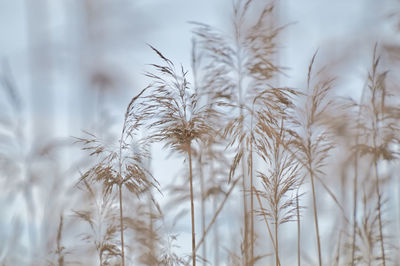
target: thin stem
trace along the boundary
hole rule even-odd
[[[357,209],[358,187],[358,152],[356,149],[355,153],[354,164],[354,180],[353,197],[354,195],[353,204],[353,221],[352,242],[352,261],[351,265],[355,266],[355,260],[356,238],[357,216]],[[357,118],[356,137],[356,147],[359,143],[360,132],[360,125],[361,107],[359,107],[358,112]],[[366,90],[367,86],[365,85],[364,84],[362,91],[360,102],[360,105],[362,105]]]
[[[202,233],[204,236],[205,230],[205,202],[204,197],[205,193],[204,180],[203,170],[202,157],[202,152],[201,149],[198,157],[199,173],[200,180],[201,206],[201,219]],[[192,66],[193,72],[192,70],[193,78],[193,85],[196,92],[198,92],[197,72],[198,64],[197,60],[198,56],[196,52],[196,40],[192,38]],[[203,265],[206,265],[207,261],[206,262],[207,252],[206,242],[204,240],[204,244],[202,249]],[[207,104],[209,104],[209,98],[207,98]]]
[[[309,172],[311,181],[312,189],[313,202],[314,218],[316,234],[318,251],[319,266],[322,266],[322,260],[321,251],[320,238],[318,221],[318,217],[316,201],[316,197],[314,181],[314,177],[312,171]],[[311,166],[310,164],[310,168],[311,170]]]
[[[385,255],[383,233],[382,225],[381,210],[381,202],[380,185],[377,167],[377,158],[375,158],[374,163],[375,172],[376,182],[376,192],[378,199],[378,207],[377,205],[378,213],[378,219],[379,229],[380,245],[381,249],[382,259],[383,266],[387,265],[386,264]]]
[[[222,210],[229,196],[235,187],[238,182],[241,178],[237,178],[233,183],[231,187],[227,193],[226,193],[224,198],[222,202],[219,206],[213,217],[210,222],[205,231],[205,232],[200,240],[197,244],[196,247],[196,252],[198,249],[204,241],[205,238],[207,234],[210,230],[213,224],[215,223],[218,216]]]
[[[248,213],[247,205],[246,192],[245,165],[245,163],[243,159],[241,163],[242,167],[242,188],[243,196],[242,194],[243,200],[243,204],[244,224],[244,249],[245,265],[248,265],[248,219],[247,215]]]
[[[250,245],[251,265],[254,265],[254,243],[255,239],[254,224],[254,203],[253,176],[253,139],[251,135],[250,148],[250,210],[251,208],[250,215],[250,228],[251,232],[250,237],[251,237],[250,241]],[[251,124],[251,133],[252,135],[253,119],[253,115],[252,113]]]
[[[276,266],[280,265],[279,264],[278,261],[279,263],[279,252],[278,235],[278,220],[276,216],[275,221],[275,242],[276,250],[275,254]]]
[[[120,219],[120,223],[121,241],[121,265],[124,266],[125,264],[124,247],[124,239],[123,216],[123,211],[122,194],[122,183],[120,183],[119,186],[119,195]]]
[[[355,255],[356,237],[357,213],[357,203],[358,191],[357,187],[358,181],[358,155],[357,151],[355,155],[354,168],[354,180],[353,189],[354,187],[353,194],[354,197],[353,202],[353,222],[352,241],[352,261],[351,265],[355,265]]]
[[[322,265],[321,246],[320,241],[319,227],[318,220],[318,214],[316,201],[316,197],[314,180],[314,176],[312,168],[312,160],[311,135],[310,128],[308,125],[308,136],[307,140],[308,164],[308,169],[311,181],[312,191],[313,203],[314,219],[316,235],[317,240],[318,256],[319,266],[323,266]]]
[[[382,259],[383,266],[386,265],[384,245],[383,236],[382,224],[381,211],[381,202],[380,185],[378,171],[378,167],[377,165],[379,157],[377,154],[378,146],[377,141],[377,137],[379,134],[379,129],[378,124],[382,121],[379,116],[379,111],[376,105],[375,101],[375,97],[377,93],[378,87],[374,84],[376,83],[375,78],[375,69],[373,69],[373,77],[374,77],[372,81],[374,85],[372,92],[372,97],[371,101],[373,112],[375,116],[372,123],[373,131],[373,143],[375,152],[374,155],[374,165],[376,184],[375,188],[376,188],[377,199],[378,201],[377,205],[378,213],[378,218],[379,232],[380,244]],[[384,103],[382,99],[381,108],[383,112]]]
[[[203,169],[201,153],[200,152],[198,163],[199,161],[199,170],[200,180],[201,200],[201,213],[202,229],[202,233],[204,236],[205,228],[205,203],[204,196],[205,194]],[[206,243],[204,239],[204,243],[202,248],[203,264],[204,265],[206,265],[206,260],[207,254]]]
[[[218,222],[216,219],[215,223],[214,232],[214,244],[216,248],[215,249],[214,261],[214,265],[219,265],[219,235],[218,226]],[[217,195],[215,195],[214,198],[214,213],[216,213],[217,199]]]
[[[124,266],[125,264],[124,244],[124,239],[123,216],[123,211],[122,194],[122,190],[123,180],[121,175],[122,171],[122,160],[121,162],[122,154],[122,145],[124,129],[123,130],[121,134],[121,137],[119,145],[119,176],[121,180],[120,179],[119,186],[119,195],[120,215],[120,221],[121,241],[121,265]],[[125,126],[125,121],[124,124]]]
[[[195,266],[196,264],[196,250],[195,231],[195,227],[194,208],[193,187],[192,168],[192,158],[191,144],[189,140],[187,144],[188,148],[189,166],[189,172],[190,190],[191,210],[191,214],[192,234],[192,258],[193,264],[191,265]]]
[[[297,223],[297,254],[298,266],[302,265],[301,264],[300,253],[300,244],[301,236],[300,219],[299,198],[298,194],[298,190],[297,188],[296,195],[296,205]]]
[[[153,221],[153,212],[152,197],[152,193],[151,188],[148,188],[148,200],[149,216],[148,214],[149,220],[149,224],[150,240],[149,247],[150,245],[149,251],[150,259],[153,263],[156,256],[154,247],[155,243],[155,237]]]
[[[258,193],[257,190],[254,189],[254,191],[261,209],[262,214],[265,222],[267,226],[268,232],[273,246],[275,254],[277,254],[277,247],[276,247],[274,239],[272,234],[271,229],[268,222],[266,215],[263,210],[264,210],[262,203],[262,202]],[[278,264],[276,265],[280,266],[280,264],[279,255],[276,259],[276,260]]]
[[[236,24],[235,27],[235,33],[236,49],[237,71],[237,77],[238,97],[240,108],[240,117],[243,117],[243,92],[242,83],[243,79],[242,66],[241,50],[240,39],[240,30]],[[242,159],[241,163],[242,173],[242,179],[243,201],[243,210],[244,218],[243,216],[244,228],[244,243],[243,245],[244,249],[244,253],[245,265],[248,265],[249,258],[248,257],[248,230],[249,232],[248,223],[248,216],[247,218],[248,212],[247,208],[246,189],[246,174],[245,163]],[[240,144],[240,148],[243,148],[244,145],[243,140]],[[243,134],[244,130],[243,129],[243,125],[241,125],[241,133]]]

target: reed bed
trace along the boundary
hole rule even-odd
[[[158,62],[148,65],[144,76],[149,84],[132,97],[121,118],[119,133],[112,131],[108,121],[98,121],[94,128],[67,140],[37,139],[27,135],[25,105],[11,68],[5,63],[0,71],[1,103],[4,107],[0,122],[0,178],[2,195],[0,228],[9,223],[0,233],[0,265],[197,265],[396,265],[400,264],[399,247],[399,200],[398,170],[400,121],[399,88],[396,78],[398,70],[390,59],[396,47],[382,45],[378,42],[370,48],[369,65],[364,66],[364,85],[356,89],[362,93],[360,97],[340,94],[340,79],[322,57],[319,49],[309,59],[308,68],[295,70],[304,74],[302,86],[286,86],[282,81],[289,70],[279,64],[280,36],[290,25],[278,25],[275,4],[252,0],[234,1],[230,33],[201,22],[190,22],[193,37],[190,69],[173,61],[167,56],[168,51],[148,45],[148,50],[158,58]],[[165,183],[165,177],[153,174],[163,166],[151,155],[160,151],[179,163],[161,171],[173,171],[176,178]],[[102,93],[97,100],[97,112],[107,113]]]

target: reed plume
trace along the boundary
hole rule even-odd
[[[376,213],[376,217],[370,213],[364,211],[364,232],[368,232],[367,225],[371,225],[371,231],[373,227],[372,222],[378,227],[378,238],[380,249],[380,257],[382,265],[386,265],[387,259],[385,244],[384,223],[382,207],[384,201],[382,198],[382,185],[383,181],[381,165],[385,162],[389,163],[394,161],[398,158],[398,154],[393,146],[400,142],[396,133],[398,130],[398,107],[392,100],[392,94],[387,87],[386,82],[388,71],[380,71],[381,58],[378,54],[378,46],[375,44],[372,60],[372,65],[368,75],[366,90],[358,107],[360,113],[359,120],[359,129],[362,134],[359,138],[360,142],[356,144],[354,148],[361,158],[363,157],[369,159],[373,168],[372,170],[374,178],[373,183],[370,177],[365,177],[373,187],[376,198]],[[365,206],[367,200],[363,200]]]
[[[280,265],[279,252],[278,229],[280,225],[295,219],[299,207],[297,205],[299,195],[297,192],[302,180],[300,172],[301,164],[295,158],[291,152],[286,150],[285,143],[290,142],[290,135],[287,131],[285,123],[288,122],[283,115],[279,121],[271,121],[271,116],[265,112],[259,111],[257,118],[256,135],[256,149],[258,154],[267,165],[266,172],[259,170],[258,175],[262,182],[263,190],[256,193],[267,200],[267,208],[262,208],[259,212],[267,216],[274,226],[275,235],[271,240],[275,242],[274,247],[276,265]]]
[[[94,250],[96,253],[98,262],[100,266],[104,266],[116,261],[116,258],[121,256],[121,251],[120,244],[117,240],[118,234],[118,210],[114,207],[115,195],[108,193],[104,194],[104,188],[102,184],[89,184],[87,180],[83,180],[78,185],[78,189],[82,192],[84,202],[88,203],[87,207],[75,210],[73,210],[74,216],[77,218],[78,222],[83,222],[90,228],[80,234],[80,238],[90,245],[89,254]],[[87,256],[87,250],[84,254]]]
[[[194,142],[205,140],[207,135],[212,135],[214,131],[213,122],[219,115],[216,109],[209,104],[199,106],[198,94],[193,89],[189,87],[189,83],[186,77],[187,73],[181,65],[179,72],[175,69],[174,64],[155,48],[150,46],[158,55],[161,59],[163,63],[162,65],[153,64],[156,74],[148,72],[146,76],[150,78],[153,82],[149,87],[151,91],[150,95],[146,97],[146,105],[144,113],[148,116],[152,118],[148,127],[151,131],[149,139],[153,141],[160,141],[164,142],[166,146],[180,153],[186,154],[189,171],[189,176],[191,211],[192,239],[192,262],[194,266],[196,265],[195,215],[194,210],[193,176],[192,161],[192,146]]]
[[[332,86],[334,79],[330,78],[314,82],[313,67],[317,52],[313,56],[309,65],[307,77],[307,89],[304,95],[304,106],[296,110],[297,113],[292,122],[296,130],[290,132],[294,136],[290,144],[294,149],[299,151],[299,155],[295,155],[297,159],[306,170],[311,182],[311,188],[313,203],[314,221],[318,253],[318,262],[320,266],[323,264],[322,259],[322,252],[320,238],[316,187],[315,181],[325,175],[324,168],[328,159],[329,151],[334,147],[333,134],[331,126],[328,122],[332,118],[328,114],[332,113],[335,103],[330,97]],[[333,198],[337,202],[333,193],[329,193]],[[327,186],[323,187],[330,192]]]
[[[140,105],[136,106],[136,100],[145,92],[146,88],[131,100],[126,110],[120,138],[116,147],[111,147],[99,139],[94,135],[88,133],[88,137],[84,138],[77,138],[77,142],[83,144],[83,150],[90,151],[90,156],[94,156],[98,158],[98,162],[83,174],[79,182],[86,181],[89,183],[102,183],[104,187],[104,195],[112,193],[114,188],[117,187],[119,196],[119,205],[120,215],[119,213],[121,240],[121,262],[122,266],[125,264],[124,244],[123,206],[122,193],[123,187],[136,196],[149,187],[157,187],[157,182],[145,166],[144,161],[148,154],[146,142],[135,142],[134,138],[137,136],[138,130],[142,123],[143,116],[140,111]]]
[[[247,112],[251,107],[246,105],[250,98],[254,97],[254,92],[270,86],[269,82],[276,74],[280,72],[280,68],[274,63],[274,56],[276,52],[276,38],[283,27],[275,27],[270,23],[274,8],[273,4],[264,5],[254,20],[250,18],[253,6],[257,3],[251,1],[238,1],[234,4],[233,13],[233,31],[231,35],[226,35],[208,25],[200,23],[192,23],[196,26],[193,32],[198,39],[204,56],[210,61],[204,68],[210,81],[208,89],[215,98],[223,99],[232,105],[235,111],[232,112],[231,122],[227,124],[228,128],[234,125],[238,126],[236,132],[240,137],[233,137],[236,142],[232,141],[231,135],[228,142],[231,147],[234,143],[235,154],[229,175],[231,179],[236,169],[240,164],[241,170],[243,198],[243,217],[244,237],[243,241],[244,263],[252,265],[254,258],[255,231],[254,233],[253,173],[252,152],[249,146],[250,132],[246,130],[246,126],[252,114]],[[248,211],[246,191],[250,190],[250,214]],[[227,128],[226,133],[232,130]],[[251,183],[249,189],[247,183]],[[247,168],[245,162],[249,163]],[[249,175],[249,181],[246,180]]]

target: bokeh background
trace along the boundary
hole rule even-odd
[[[80,240],[82,232],[89,230],[72,219],[74,211],[85,204],[75,186],[80,174],[90,161],[72,137],[81,137],[85,131],[100,134],[106,139],[118,135],[129,100],[150,82],[143,74],[151,69],[148,64],[160,62],[158,56],[149,48],[148,43],[155,47],[175,63],[184,65],[190,71],[193,28],[191,21],[206,23],[226,32],[232,32],[232,0],[204,0],[200,1],[122,0],[0,0],[0,240],[0,265],[39,265],[52,264],[56,256],[54,251],[61,214],[64,218],[64,245],[69,254],[68,263],[81,262],[86,243]],[[278,83],[293,87],[304,86],[308,65],[313,55],[318,48],[318,66],[328,66],[330,74],[337,76],[337,94],[358,98],[364,85],[373,48],[376,43],[388,52],[385,59],[395,72],[398,66],[400,37],[399,29],[400,3],[394,0],[339,0],[335,1],[321,0],[303,1],[285,0],[275,2],[274,25],[288,25],[279,37],[279,50],[276,61],[286,68]],[[173,203],[168,200],[171,186],[182,182],[183,158],[171,155],[160,145],[153,145],[152,150],[151,170],[160,183],[162,194],[155,192],[154,196],[165,213],[172,212],[164,217],[162,231],[174,242],[169,246],[181,257],[190,254],[190,227],[187,210],[176,223]],[[220,232],[221,266],[227,253],[225,249],[240,239],[228,235],[232,228],[240,229],[240,219],[230,219],[237,214],[236,206],[240,200],[231,199],[218,222]],[[330,222],[322,220],[321,230],[329,230]],[[140,208],[132,203],[127,212],[137,212]],[[282,253],[290,254],[291,245],[287,245]],[[296,232],[288,229],[286,239]],[[398,207],[393,215],[400,217]],[[400,197],[396,191],[390,197]],[[209,251],[215,257],[210,244]],[[136,265],[133,258],[130,265]]]

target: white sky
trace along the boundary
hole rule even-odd
[[[152,0],[118,0],[119,5],[111,5],[111,0],[97,1],[109,4],[110,8],[106,8],[102,11],[105,15],[99,19],[99,25],[94,25],[95,31],[99,33],[95,40],[104,40],[104,42],[86,44],[90,39],[86,34],[86,29],[82,8],[83,0],[64,0],[54,1],[48,0],[49,5],[50,23],[42,27],[40,31],[50,35],[54,46],[50,46],[53,59],[50,90],[54,91],[54,104],[57,129],[55,135],[65,137],[79,135],[82,124],[75,124],[68,118],[71,106],[75,106],[76,94],[86,81],[82,78],[90,69],[104,63],[109,67],[121,70],[126,81],[123,92],[108,94],[106,100],[112,114],[120,121],[126,106],[132,96],[148,83],[142,74],[151,68],[146,64],[159,62],[157,56],[146,46],[146,42],[161,50],[172,62],[181,63],[190,70],[191,26],[186,22],[193,21],[204,22],[224,30],[228,28],[232,9],[230,0],[176,0],[172,1]],[[357,95],[365,76],[375,42],[399,41],[399,36],[395,35],[394,20],[386,18],[392,13],[399,10],[399,4],[393,0],[335,0],[287,0],[278,2],[281,24],[294,23],[283,32],[281,39],[283,48],[280,59],[282,65],[291,68],[287,71],[288,79],[282,78],[282,85],[295,86],[303,86],[305,81],[309,62],[314,52],[319,48],[317,65],[321,66],[329,62],[338,76],[338,83],[344,85],[340,94]],[[0,1],[0,58],[8,60],[28,108],[30,108],[30,82],[29,53],[26,4],[29,0]],[[181,165],[171,168],[171,161],[166,161],[156,148],[155,160],[159,160],[163,166],[155,170],[154,175],[170,179]],[[181,241],[181,245],[186,252],[190,252],[190,245],[185,245],[186,241]],[[39,44],[41,50],[49,48],[49,44]],[[182,159],[173,159],[174,165],[179,164]],[[76,117],[80,116],[80,112],[75,110],[72,114]],[[346,58],[349,63],[343,64],[340,58]],[[39,43],[42,37],[36,36]],[[69,129],[72,124],[77,128]],[[76,67],[84,65],[81,70]],[[45,103],[51,99],[43,99]],[[190,236],[184,236],[188,241]]]

